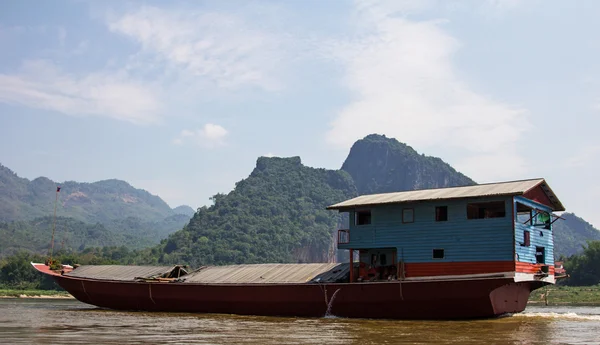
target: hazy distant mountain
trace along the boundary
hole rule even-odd
[[[56,189],[60,186],[57,205],[57,215],[65,225],[66,233],[66,247],[76,249],[82,245],[89,246],[126,245],[137,248],[157,243],[171,233],[182,228],[189,221],[191,208],[185,206],[172,210],[161,198],[141,189],[136,189],[124,181],[114,179],[88,183],[80,183],[72,181],[57,183],[45,177],[39,177],[31,181],[20,177],[5,166],[0,165],[0,223],[0,232],[8,235],[0,249],[0,255],[5,255],[1,250],[8,248],[9,241],[11,250],[20,248],[35,251],[39,243],[47,242],[46,238],[51,231],[51,227],[46,224],[48,219],[53,217],[56,197]],[[57,224],[57,233],[61,228]]]
[[[600,240],[600,231],[584,220],[572,213],[564,213],[562,216],[565,220],[559,220],[555,222],[553,226],[555,247],[555,258],[558,258],[560,255],[567,256],[582,252],[583,245],[589,240]]]
[[[173,208],[173,212],[176,214],[181,214],[185,215],[189,217],[192,217],[196,211],[191,207],[187,205],[183,205]]]
[[[142,189],[136,189],[124,181],[113,179],[90,183],[80,183],[72,181],[58,183],[44,177],[38,177],[32,181],[19,177],[9,169],[0,164],[0,221],[27,220],[54,214],[55,193],[57,186],[62,187],[59,194],[57,214],[61,216],[70,217],[89,223],[103,222],[130,217],[138,217],[145,220],[158,221],[176,213],[160,198]]]

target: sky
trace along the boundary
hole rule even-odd
[[[196,208],[210,203],[211,195],[228,192],[252,171],[259,156],[300,156],[306,166],[339,169],[355,141],[371,133],[385,134],[409,145],[421,153],[439,157],[479,183],[544,177],[569,211],[600,227],[600,214],[595,203],[600,199],[600,185],[595,178],[600,167],[600,30],[600,1],[485,0],[245,1],[6,1],[0,3],[0,163],[29,180],[43,175],[54,180],[90,182],[117,177],[163,198],[171,207],[186,204]]]

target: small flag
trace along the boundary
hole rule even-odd
[[[56,193],[57,191],[57,193],[60,192],[61,187],[57,187]]]

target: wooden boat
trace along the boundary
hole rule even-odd
[[[491,317],[524,311],[531,291],[554,282],[552,223],[559,218],[551,213],[565,209],[543,179],[535,179],[491,184],[361,196],[329,207],[347,213],[350,220],[347,228],[338,231],[338,248],[349,250],[349,262],[332,264],[271,264],[210,266],[191,271],[181,266],[96,266],[64,267],[60,270],[51,270],[48,265],[31,263],[38,271],[52,276],[58,284],[80,301],[105,308],[129,310],[319,317],[329,314],[342,317],[406,319],[455,319]]]

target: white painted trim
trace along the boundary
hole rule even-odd
[[[548,275],[547,277],[541,278],[536,278],[534,273],[529,273],[515,272],[514,274],[514,278],[515,282],[532,281],[541,281],[553,284],[557,283],[556,282],[554,275]]]
[[[543,278],[538,278],[533,274],[510,271],[508,272],[485,273],[481,274],[453,275],[417,277],[409,277],[404,279],[403,281],[436,281],[459,280],[471,280],[486,279],[509,278],[514,278],[514,282],[535,281],[541,281],[553,284],[556,282],[554,275],[549,275]]]

